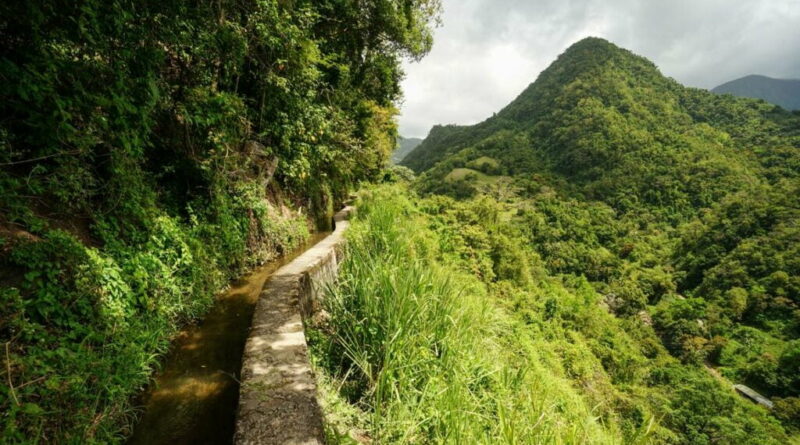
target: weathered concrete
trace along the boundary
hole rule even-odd
[[[740,384],[732,385],[736,391],[743,396],[760,405],[770,410],[774,408],[774,403],[754,390],[744,385]]]
[[[290,263],[277,271],[264,287],[256,307],[243,358],[240,395],[234,442],[239,445],[271,444],[294,445],[316,445],[324,443],[322,414],[316,398],[316,386],[309,360],[303,320],[312,316],[319,308],[319,298],[325,285],[335,279],[338,269],[338,261],[344,241],[343,235],[348,225],[347,219],[352,209],[347,207],[335,215],[335,229],[333,233]]]

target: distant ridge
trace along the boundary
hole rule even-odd
[[[780,106],[789,110],[796,110],[800,109],[800,79],[777,79],[759,75],[750,75],[725,83],[712,89],[711,91],[718,94],[731,94],[735,96],[762,99],[766,101]]]
[[[391,158],[392,163],[398,164],[412,151],[422,142],[422,138],[406,138],[402,136],[398,136],[397,142],[397,146],[394,152],[392,153]]]

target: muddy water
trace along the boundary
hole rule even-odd
[[[235,413],[238,401],[241,360],[255,305],[263,285],[275,271],[324,238],[327,234],[323,233],[314,236],[303,246],[286,256],[263,266],[251,274],[233,283],[228,291],[222,294],[202,322],[181,332],[174,341],[160,373],[142,399],[144,412],[128,443],[134,445],[171,444],[230,444],[234,433]]]

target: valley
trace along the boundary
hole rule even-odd
[[[643,2],[506,2],[433,0],[41,1],[0,3],[0,444],[415,444],[527,444],[800,445],[800,113],[794,105],[796,82],[751,75],[711,90],[699,88],[752,71],[793,78],[797,5],[778,2],[692,6]]]

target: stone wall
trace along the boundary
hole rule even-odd
[[[332,282],[336,277],[349,215],[353,208],[347,207],[334,216],[335,228],[333,233],[275,273],[266,283],[256,307],[243,358],[240,394],[234,441],[237,445],[273,444],[292,445],[315,445],[324,443],[322,412],[317,401],[315,379],[310,365],[303,320],[313,316],[319,308],[319,299],[326,285]]]

